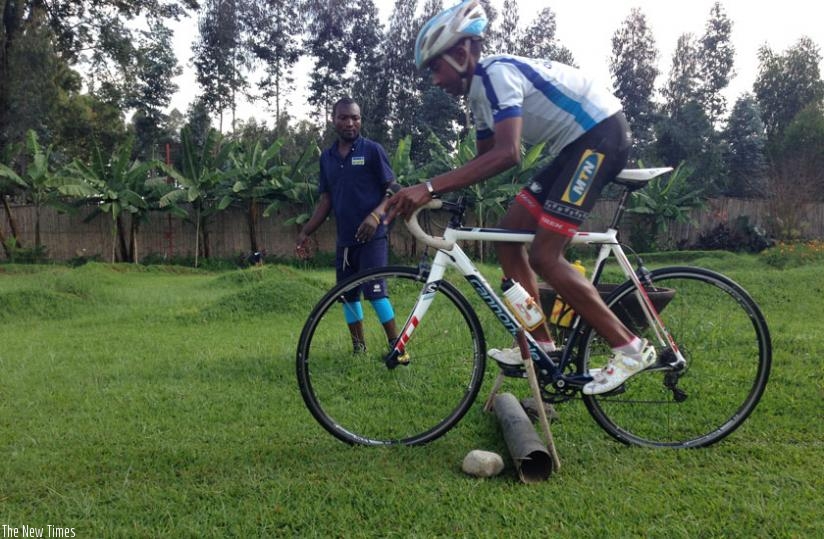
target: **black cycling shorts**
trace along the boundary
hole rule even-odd
[[[530,184],[520,191],[515,200],[527,209],[542,228],[570,237],[574,235],[593,207],[604,186],[613,180],[626,165],[631,145],[630,131],[624,114],[619,112],[603,121],[561,150],[559,154],[549,165],[538,172]]]

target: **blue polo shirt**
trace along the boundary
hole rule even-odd
[[[337,228],[337,245],[343,247],[359,244],[355,238],[357,229],[363,221],[380,203],[385,194],[387,186],[395,179],[387,154],[381,145],[367,138],[358,137],[354,142],[348,155],[342,159],[338,152],[338,141],[323,152],[320,159],[319,193],[329,192]],[[374,236],[375,239],[386,237],[386,227],[381,223]]]

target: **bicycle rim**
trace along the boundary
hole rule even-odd
[[[445,282],[441,284],[429,309],[406,344],[410,364],[388,369],[382,360],[389,349],[387,337],[369,302],[362,300],[364,315],[363,326],[367,352],[355,354],[340,299],[345,292],[367,285],[376,279],[384,279],[395,314],[397,327],[400,332],[421,293],[425,279],[413,268],[389,267],[362,273],[337,286],[320,301],[308,319],[300,339],[297,355],[297,376],[304,401],[316,420],[333,435],[347,443],[366,445],[422,444],[438,438],[458,422],[474,401],[482,383],[485,366],[485,345],[481,328],[476,315],[464,297],[452,286]]]
[[[660,317],[687,361],[686,369],[680,372],[647,370],[631,378],[611,394],[584,397],[587,408],[598,424],[620,442],[642,446],[703,447],[721,440],[740,426],[755,408],[767,384],[771,362],[771,342],[766,322],[756,304],[740,286],[722,275],[704,269],[672,267],[653,271],[654,288],[646,288],[654,302],[667,302],[663,307],[659,306]],[[655,343],[654,336],[638,311],[634,288],[627,282],[609,296],[606,302],[632,332]],[[583,373],[590,367],[600,367],[609,355],[609,347],[590,328],[583,342],[587,344],[579,361],[579,367]],[[667,351],[657,346],[659,357]]]

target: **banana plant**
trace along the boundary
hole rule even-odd
[[[233,201],[241,201],[246,207],[249,232],[250,249],[253,253],[260,250],[258,243],[257,233],[260,215],[259,210],[259,203],[275,193],[276,189],[274,178],[283,174],[287,168],[280,158],[280,152],[285,140],[277,139],[265,150],[259,141],[252,141],[243,146],[235,146],[229,157],[233,167],[234,182],[230,191],[225,194],[219,203],[218,208],[222,210],[229,206]]]
[[[208,258],[210,254],[208,230],[208,225],[211,218],[218,210],[219,190],[221,183],[232,178],[232,173],[226,169],[234,144],[226,141],[218,131],[211,129],[205,138],[201,148],[196,145],[189,128],[182,128],[181,133],[183,159],[181,170],[162,164],[161,169],[175,181],[175,187],[160,198],[160,208],[175,207],[178,213],[186,215],[196,226],[195,253],[195,266],[198,265],[202,237],[204,255]],[[190,204],[194,212],[193,216],[183,206],[184,202]]]
[[[72,208],[66,203],[65,198],[72,197],[87,196],[93,192],[86,183],[78,180],[72,176],[63,173],[63,168],[54,168],[52,157],[52,146],[44,147],[39,143],[37,133],[33,130],[28,130],[26,136],[26,150],[24,154],[22,175],[17,174],[13,169],[0,163],[0,177],[6,180],[23,191],[25,199],[35,207],[35,249],[40,249],[42,245],[40,228],[41,214],[43,206],[50,206],[66,212]],[[20,247],[19,238],[15,238],[16,247]]]
[[[93,209],[83,222],[89,222],[101,215],[107,214],[111,217],[112,231],[112,244],[111,261],[116,262],[116,247],[119,241],[124,260],[139,261],[138,238],[139,225],[147,220],[151,207],[148,200],[151,190],[148,180],[152,170],[159,168],[159,161],[142,162],[131,158],[134,141],[130,140],[115,148],[112,154],[103,155],[98,146],[92,153],[92,158],[89,164],[78,161],[71,163],[67,169],[67,174],[84,182],[86,186],[85,195],[96,203]],[[122,218],[126,214],[131,216],[128,244]]]
[[[691,210],[704,207],[705,203],[704,190],[693,186],[688,181],[694,171],[682,161],[668,177],[663,176],[651,181],[645,188],[634,192],[629,205],[628,212],[638,215],[640,222],[638,227],[641,234],[632,234],[639,241],[649,243],[649,245],[636,245],[639,250],[657,247],[656,243],[659,235],[667,231],[670,223],[678,222],[683,223],[690,222],[691,218],[690,214]]]
[[[312,142],[306,146],[298,159],[289,166],[284,163],[270,170],[270,183],[272,187],[272,192],[268,198],[271,202],[263,212],[265,218],[285,206],[299,211],[296,215],[284,221],[283,225],[300,225],[308,220],[316,203],[318,158],[320,154],[319,146]]]

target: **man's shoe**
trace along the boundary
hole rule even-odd
[[[513,347],[515,348],[499,349],[494,348],[488,350],[487,355],[496,361],[503,367],[519,367],[523,366],[523,360],[521,356],[521,352],[519,347]],[[550,346],[548,350],[548,346],[541,345],[545,352],[549,353],[555,350],[554,345]]]
[[[590,373],[594,379],[582,388],[582,392],[587,395],[592,395],[606,393],[620,386],[627,379],[655,363],[656,359],[656,350],[644,339],[641,352],[638,357],[629,356],[619,352],[614,353],[605,367],[595,374],[595,368]]]
[[[364,354],[367,352],[367,348],[365,343],[363,342],[353,342],[353,354]]]
[[[514,348],[501,349],[493,348],[488,350],[487,355],[504,367],[518,367],[523,366],[523,360],[521,356],[520,348],[516,347]]]

